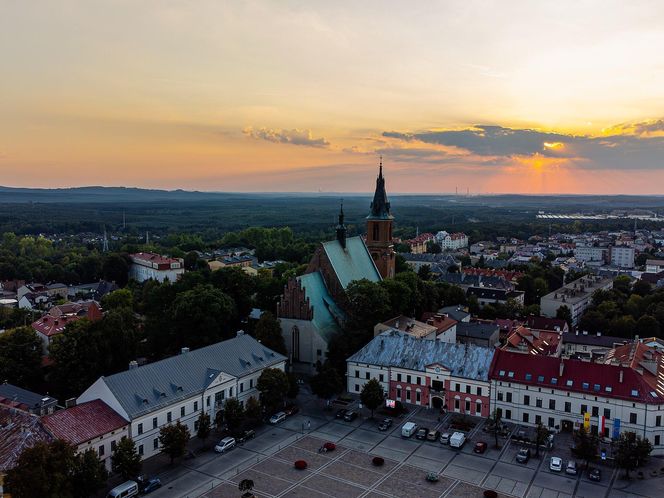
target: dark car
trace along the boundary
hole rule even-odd
[[[429,441],[438,441],[438,440],[440,436],[440,432],[434,429],[432,429],[428,431],[426,438]]]
[[[291,416],[296,414],[299,413],[299,407],[295,405],[288,405],[284,410],[287,416]]]
[[[589,471],[588,475],[589,479],[597,482],[601,481],[601,470],[598,468],[593,468]]]
[[[255,437],[255,431],[253,430],[246,430],[242,432],[242,433],[237,439],[237,443],[241,444]]]
[[[481,454],[485,452],[487,448],[487,443],[485,442],[477,442],[474,447],[473,450],[473,452]]]
[[[150,493],[154,491],[162,486],[160,479],[156,478],[152,478],[152,479],[147,480],[142,483],[141,491],[141,494],[146,494]]]
[[[418,429],[415,435],[417,439],[423,440],[426,439],[429,429],[424,427],[422,427]]]
[[[347,411],[343,418],[344,420],[348,422],[352,422],[354,420],[358,417],[358,413],[354,411]]]
[[[381,422],[378,426],[378,427],[380,431],[387,431],[392,425],[392,419],[386,418],[381,421]]]
[[[348,410],[344,408],[345,409],[339,409],[336,414],[335,417],[335,418],[340,419],[344,419],[345,416],[348,412]]]
[[[526,463],[529,461],[531,454],[530,449],[525,448],[521,448],[518,452],[516,456],[516,461],[519,463]]]

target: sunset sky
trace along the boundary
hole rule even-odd
[[[390,192],[442,192],[501,193],[664,193],[664,1],[638,1],[352,1],[92,0],[0,1],[0,185],[42,187],[105,185],[217,191],[320,191],[365,192],[372,189],[379,157],[382,153]]]

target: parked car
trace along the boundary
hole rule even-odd
[[[434,429],[428,431],[426,438],[429,441],[438,441],[438,440],[440,436],[440,432]]]
[[[344,416],[344,418],[343,419],[348,422],[352,422],[354,420],[358,417],[358,413],[354,411],[348,411]]]
[[[147,480],[141,490],[141,494],[148,494],[154,491],[162,486],[160,479],[156,478],[152,478]]]
[[[278,412],[270,417],[269,422],[272,424],[277,424],[285,420],[287,415],[283,412]]]
[[[566,467],[565,472],[566,474],[571,475],[577,475],[577,465],[575,461],[571,460],[569,460]]]
[[[392,423],[392,419],[386,418],[380,422],[380,423],[378,427],[380,431],[386,431],[391,427]]]
[[[226,437],[221,440],[214,448],[215,452],[220,453],[224,453],[231,450],[236,446],[236,442],[235,438],[230,437]]]
[[[525,448],[521,448],[517,453],[516,457],[516,461],[519,463],[526,463],[529,461],[531,454],[530,449]]]
[[[563,462],[561,458],[559,457],[554,457],[556,456],[550,458],[550,470],[557,472],[561,472],[562,470]]]
[[[415,435],[417,439],[422,440],[426,439],[427,435],[428,435],[429,429],[424,427],[422,427],[418,429]]]
[[[590,480],[598,482],[601,481],[601,470],[598,468],[593,468],[589,470],[588,476]]]
[[[440,436],[440,440],[439,438],[441,444],[449,444],[450,436],[452,436],[448,433],[444,433]]]
[[[295,405],[288,405],[284,410],[286,416],[291,416],[296,414],[299,413],[299,407]]]
[[[450,438],[449,439],[449,443],[451,447],[456,448],[460,448],[465,444],[466,440],[466,435],[462,432],[454,432]]]
[[[343,419],[348,411],[348,410],[344,408],[338,410],[335,416],[335,418],[339,419]]]
[[[413,422],[407,422],[402,426],[402,430],[401,433],[402,437],[410,438],[417,430],[418,426]]]
[[[473,450],[473,452],[481,454],[485,452],[487,448],[487,443],[485,442],[477,442],[474,447]]]
[[[238,444],[241,444],[255,437],[255,431],[253,430],[246,430],[244,431],[243,431],[241,436],[237,439]]]

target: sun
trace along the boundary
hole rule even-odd
[[[544,150],[549,149],[559,149],[565,146],[562,142],[544,142],[543,145]]]

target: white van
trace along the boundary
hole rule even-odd
[[[108,493],[107,498],[127,498],[137,496],[139,492],[138,484],[134,481],[127,481],[119,485],[114,488]]]
[[[465,442],[466,441],[466,437],[464,433],[460,432],[456,432],[454,433],[453,433],[449,440],[449,445],[454,448],[461,448]]]
[[[413,434],[417,431],[418,427],[415,423],[412,422],[408,422],[402,426],[402,431],[401,433],[402,437],[410,438]]]

